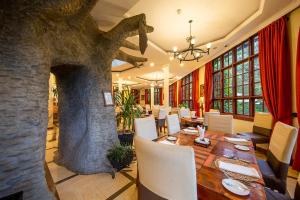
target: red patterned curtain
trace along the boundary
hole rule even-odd
[[[291,85],[291,78],[290,57],[288,43],[287,26],[285,17],[282,17],[265,28],[258,32],[259,40],[259,56],[261,79],[262,90],[264,99],[269,111],[273,116],[274,122],[280,121],[287,124],[292,124],[292,116],[291,118],[292,110]]]
[[[296,99],[298,121],[299,127],[300,125],[300,27],[299,29],[298,36],[298,40],[296,62]],[[299,133],[300,135],[300,128],[298,132],[298,137],[296,153],[295,159],[293,163],[293,168],[297,170],[298,171],[300,171],[300,138]]]
[[[176,82],[174,83],[173,84],[173,95],[172,99],[173,97],[174,107],[177,107],[178,106],[177,101],[177,82]]]
[[[182,98],[181,82],[181,80],[178,80],[177,83],[178,83],[177,88],[178,86],[178,104],[181,104]]]
[[[199,68],[197,69],[196,70],[192,72],[192,87],[193,91],[192,92],[193,106],[197,116],[200,116],[200,112],[199,99],[199,86],[200,88],[199,83]]]
[[[205,69],[205,74],[204,91],[204,98],[205,108],[205,112],[208,112],[211,107],[212,102],[213,84],[213,76],[212,71],[213,73],[213,68],[212,61],[211,61],[207,63],[206,62]]]

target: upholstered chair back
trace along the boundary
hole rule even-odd
[[[177,114],[173,114],[171,115],[167,115],[167,122],[168,134],[171,135],[176,133],[180,131],[180,123],[179,118]]]
[[[166,108],[162,108],[160,109],[159,110],[158,119],[165,119],[168,113],[167,112]]]
[[[208,126],[208,117],[211,115],[220,115],[220,112],[205,112],[204,117],[204,123],[203,121],[204,126]]]
[[[209,115],[208,118],[208,130],[213,131],[218,131],[232,134],[233,132],[233,116],[231,115]]]
[[[155,120],[152,115],[151,117],[141,118],[136,118],[134,121],[135,131],[136,135],[137,135],[144,138],[149,140],[153,140],[157,138],[158,136],[156,127]]]
[[[189,108],[180,108],[179,113],[179,117],[182,118],[186,117],[190,117],[190,112]]]
[[[146,140],[138,136],[137,135],[134,139],[137,158],[139,175],[138,194],[138,199],[147,200],[163,199],[182,200],[197,200],[197,188],[196,171],[194,153],[192,147],[162,144]]]
[[[159,105],[154,105],[152,109],[152,115],[157,118],[158,118],[160,107]]]
[[[288,168],[296,141],[297,137],[297,130],[296,128],[278,121],[275,125],[270,141],[267,160],[276,175],[280,176],[280,170],[284,168]]]
[[[271,135],[273,122],[273,118],[271,114],[270,113],[262,112],[256,112],[255,115],[254,120],[253,131],[251,132],[256,133],[262,135],[269,136]]]

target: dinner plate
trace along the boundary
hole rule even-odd
[[[228,178],[229,179],[223,179],[222,181],[222,185],[228,190],[233,193],[237,195],[244,196],[246,196],[250,194],[250,189],[242,183],[236,180]]]
[[[244,151],[248,151],[251,149],[249,147],[241,145],[234,145],[236,149],[238,149]]]
[[[173,136],[169,136],[168,138],[167,136],[167,140],[172,141],[176,141],[177,139],[177,138]]]
[[[197,128],[193,127],[187,127],[187,129],[191,130],[195,130]]]

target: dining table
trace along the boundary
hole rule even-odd
[[[240,199],[265,200],[266,196],[264,186],[264,182],[259,168],[257,162],[253,145],[251,141],[246,141],[250,150],[246,151],[239,150],[235,148],[236,143],[227,140],[227,138],[238,138],[238,135],[225,133],[216,131],[205,131],[205,138],[209,138],[211,144],[207,147],[200,146],[193,141],[200,135],[196,134],[188,134],[181,130],[181,131],[173,135],[178,139],[172,142],[176,145],[189,146],[194,149],[197,183],[197,189],[198,199],[220,200],[227,199],[242,200]],[[250,192],[248,196],[239,196],[227,190],[222,184],[222,180],[228,178],[233,178],[224,171],[218,168],[216,162],[220,160],[227,160],[237,162],[248,167],[252,167],[256,169],[260,177],[254,180],[241,179],[241,182],[249,188]],[[156,139],[156,142],[166,141],[167,135]],[[240,181],[238,173],[233,177]],[[229,154],[233,158],[227,158]]]
[[[204,119],[202,118],[197,118],[187,117],[183,117],[180,119],[182,124],[187,125],[189,125],[195,127],[198,125],[203,125],[203,123]]]

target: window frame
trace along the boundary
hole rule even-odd
[[[257,34],[240,43],[229,50],[223,54],[219,56],[213,60],[213,73],[212,71],[213,79],[213,102],[212,107],[217,108],[214,106],[220,105],[219,109],[222,114],[231,114],[237,119],[249,120],[253,120],[254,115],[255,111],[255,100],[258,99],[263,101],[262,108],[263,112],[267,111],[262,95],[255,95],[255,84],[261,82],[261,79],[259,82],[255,82],[254,78],[254,72],[260,69],[254,69],[254,59],[259,57],[259,50],[255,53],[254,46],[254,42],[256,38],[258,42],[258,36]],[[228,78],[224,76],[224,72],[230,69],[232,70],[232,87],[232,96],[224,96],[224,90],[228,87],[224,87],[224,80]],[[238,113],[238,101],[242,101],[249,101],[249,115],[245,114],[245,103],[243,106],[243,113],[241,114]],[[247,74],[248,78],[248,81],[245,85],[244,77],[245,79],[244,63],[248,63],[248,70]],[[226,102],[230,102],[228,101],[232,101],[232,112],[229,111],[229,109],[225,111],[224,107]],[[244,58],[244,44],[248,42],[248,57]],[[224,59],[228,54],[227,63],[230,63],[229,58],[229,53],[232,52],[232,59],[231,63],[225,66]],[[241,53],[242,59],[238,61],[237,58],[237,49],[241,46]],[[219,86],[215,84],[216,80],[215,77],[219,72],[220,74]],[[237,74],[237,67],[242,63],[242,74]],[[237,92],[238,86],[242,87],[242,95],[238,97]],[[241,75],[242,78],[241,85],[237,85],[237,76]],[[247,84],[248,86],[248,95],[245,95],[244,89]],[[215,91],[220,86],[220,94]],[[230,89],[230,85],[228,82],[229,87]],[[229,94],[229,89],[227,93]]]
[[[175,107],[174,96],[175,95],[174,90],[174,83],[170,85],[169,88],[169,104],[171,107]]]
[[[181,104],[186,102],[189,108],[189,109],[193,109],[193,95],[192,97],[193,91],[193,79],[192,72],[181,79],[181,101],[180,99]],[[189,98],[186,98],[187,97]]]

